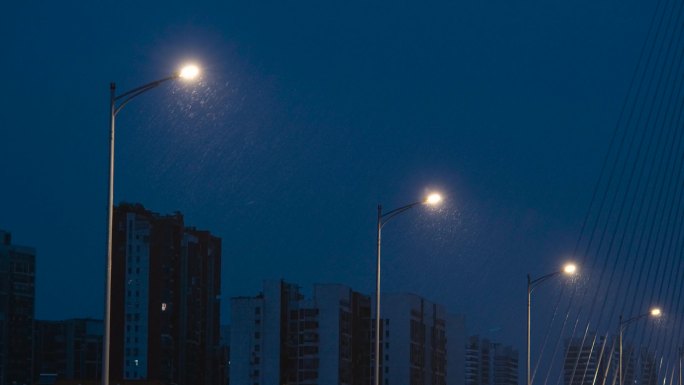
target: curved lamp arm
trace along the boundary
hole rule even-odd
[[[555,276],[562,274],[563,272],[564,271],[560,270],[545,275],[540,277],[533,280],[531,278],[529,274],[528,275],[527,274],[529,291],[531,292],[538,286],[545,281]]]
[[[628,325],[643,318],[651,316],[656,318],[660,317],[662,313],[659,308],[655,308],[645,313],[635,316],[623,321],[623,317],[624,316],[620,315],[619,322],[620,331],[624,331]]]
[[[125,105],[129,103],[132,99],[149,90],[157,87],[161,84],[167,81],[176,79],[180,77],[179,73],[172,76],[166,77],[135,88],[119,95],[112,95],[111,101],[112,109],[112,113],[115,117]],[[111,83],[110,87],[113,92],[115,89],[115,83]],[[116,103],[118,100],[122,100],[117,107]]]
[[[425,203],[424,201],[418,201],[392,210],[383,214],[380,214],[379,219],[379,225],[381,229],[384,225],[396,216],[418,205]]]

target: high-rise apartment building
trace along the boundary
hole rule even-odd
[[[369,297],[353,291],[348,287],[340,285],[315,285],[313,298],[305,299],[298,286],[281,281],[266,281],[260,294],[254,297],[240,297],[231,299],[230,382],[237,384],[260,385],[309,385],[318,384],[369,385],[370,342],[370,301]]]
[[[67,380],[89,381],[94,382],[101,378],[102,366],[102,352],[103,324],[102,320],[86,319],[71,319],[56,321],[35,321],[34,362],[34,378],[50,376],[60,381]]]
[[[262,293],[254,297],[239,297],[231,299],[230,381],[237,384],[260,385],[367,385],[372,384],[372,334],[371,301],[369,296],[358,293],[343,285],[315,285],[312,299],[306,299],[298,286],[282,281],[265,281]],[[382,358],[382,385],[464,385],[465,341],[465,317],[447,314],[443,307],[411,294],[383,294]]]
[[[465,376],[464,370],[465,356],[464,350],[465,342],[465,322],[463,316],[448,314],[443,307],[414,294],[383,294],[381,304],[381,358],[380,383],[386,385],[421,385],[425,384],[444,385],[463,385]]]
[[[499,343],[495,343],[476,335],[469,337],[465,349],[465,379],[466,385],[519,385],[519,356],[518,351],[509,346],[505,346]]]
[[[568,338],[565,342],[566,354],[564,364],[564,385],[618,385],[619,354],[618,341],[615,337],[598,336],[594,333],[590,333],[585,337]],[[623,364],[622,373],[624,384],[636,384],[636,375],[637,353],[630,341],[623,341]]]
[[[640,385],[657,385],[659,381],[658,380],[658,370],[659,370],[655,355],[653,352],[644,347],[638,350],[640,355],[638,358],[639,363],[638,368],[640,369],[638,375],[638,382],[634,382]],[[624,357],[624,350],[623,355]]]
[[[565,343],[566,353],[564,364],[564,385],[592,385],[600,363],[599,356],[599,350],[594,342],[597,336],[592,334],[586,338],[578,337],[567,339]],[[599,341],[601,344],[605,343],[605,339],[602,336]]]
[[[318,381],[311,381],[310,384],[326,384],[333,383],[354,385],[359,384],[364,384],[370,373],[370,346],[368,342],[370,338],[370,300],[368,296],[355,292],[343,285],[314,285],[314,298],[306,307],[299,312],[299,320],[296,324],[299,330],[298,335],[305,336],[311,332],[317,332],[319,340],[316,344],[315,338],[311,338],[306,349],[306,344],[302,346],[298,354],[298,364],[307,362],[307,350],[318,348],[319,370]],[[314,310],[314,316],[309,318],[310,310]]]
[[[33,380],[33,359],[32,355],[35,295],[35,248],[13,245],[10,232],[0,230],[0,385],[14,385],[31,384]]]
[[[506,346],[496,343],[494,351],[494,385],[519,385],[519,356],[518,351],[510,346]]]
[[[162,215],[151,212],[140,205],[122,204],[114,209],[113,243],[111,333],[111,374],[113,379],[159,381],[163,383],[210,385],[219,384],[219,328],[220,273],[221,267],[221,240],[207,232],[185,227],[182,214]]]

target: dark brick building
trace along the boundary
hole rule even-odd
[[[114,210],[112,284],[111,375],[113,380],[136,380],[159,381],[163,383],[208,385],[219,384],[219,320],[221,253],[221,240],[208,232],[185,227],[182,214],[162,215],[151,212],[140,205],[122,204]]]

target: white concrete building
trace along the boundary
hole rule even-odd
[[[320,384],[367,385],[369,376],[370,348],[369,340],[370,310],[370,298],[355,292],[346,286],[333,284],[315,285],[313,299],[304,299],[298,286],[281,281],[265,281],[262,293],[254,297],[232,298],[231,303],[231,351],[230,378],[232,383],[255,385],[309,385]]]
[[[447,314],[443,306],[434,303],[414,294],[383,294],[381,300],[381,385],[407,385],[424,384],[447,385],[463,385],[465,377],[464,371],[465,363],[465,321],[463,316]]]

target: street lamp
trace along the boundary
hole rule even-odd
[[[531,336],[531,294],[534,288],[550,278],[563,274],[568,275],[573,275],[577,272],[577,267],[574,263],[565,264],[562,269],[545,275],[536,279],[532,280],[529,274],[527,276],[527,358],[526,369],[527,385],[531,385],[530,362],[531,352],[530,354]]]
[[[116,86],[114,82],[110,83],[110,143],[108,209],[107,252],[105,305],[105,326],[103,346],[103,358],[102,385],[109,385],[110,353],[111,325],[111,288],[113,221],[114,177],[115,121],[118,114],[125,105],[129,103],[132,99],[149,90],[155,88],[166,81],[178,79],[190,80],[196,78],[199,74],[199,68],[195,65],[187,65],[177,72],[170,76],[154,81],[118,95],[116,95]]]
[[[619,320],[619,379],[619,385],[623,385],[623,376],[622,372],[623,356],[623,337],[624,331],[628,325],[636,321],[646,317],[659,318],[662,316],[662,312],[660,308],[654,307],[647,312],[623,321],[623,317],[624,316],[620,315]]]
[[[376,294],[376,311],[375,334],[375,347],[374,384],[379,385],[380,361],[380,325],[381,323],[380,310],[381,270],[381,230],[387,222],[396,216],[416,206],[425,204],[432,206],[438,205],[443,199],[441,195],[437,193],[431,193],[422,200],[403,206],[385,213],[382,210],[382,205],[378,205],[377,218],[377,239]]]

